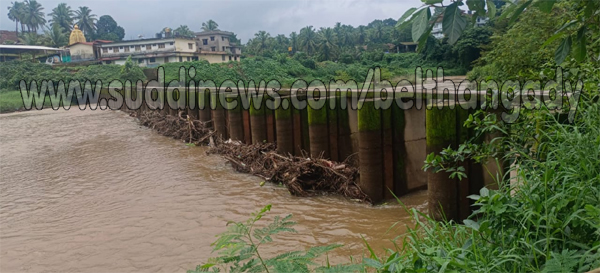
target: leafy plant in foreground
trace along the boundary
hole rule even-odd
[[[218,239],[212,245],[215,251],[219,251],[219,256],[209,259],[207,263],[197,266],[195,270],[189,270],[188,273],[213,271],[219,273],[222,268],[228,272],[308,272],[312,271],[329,272],[341,272],[356,271],[359,267],[357,265],[317,266],[314,260],[324,254],[342,245],[332,245],[312,247],[305,251],[293,251],[280,254],[274,257],[264,257],[258,249],[263,245],[273,241],[272,236],[282,233],[296,233],[296,230],[292,228],[296,223],[290,220],[293,215],[290,214],[282,218],[277,215],[267,227],[259,228],[254,225],[271,209],[271,205],[267,205],[244,222],[228,222],[227,231],[218,235]]]

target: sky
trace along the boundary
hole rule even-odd
[[[165,27],[176,28],[180,25],[187,25],[192,31],[200,31],[202,22],[212,19],[219,24],[219,29],[233,32],[245,43],[260,30],[265,30],[273,36],[280,34],[288,35],[293,31],[298,32],[300,28],[311,25],[317,29],[321,27],[333,27],[336,22],[356,26],[365,25],[374,20],[392,18],[396,20],[407,10],[412,7],[417,7],[422,4],[420,0],[384,0],[378,1],[352,0],[318,0],[314,1],[300,0],[271,0],[249,1],[236,0],[232,1],[163,0],[38,0],[44,8],[46,15],[61,2],[67,3],[74,10],[81,6],[88,6],[98,18],[103,15],[111,15],[126,32],[125,39],[135,39],[140,34],[147,38],[152,37]],[[14,22],[10,21],[6,14],[11,1],[7,0],[0,0],[0,29],[7,30],[14,30]]]

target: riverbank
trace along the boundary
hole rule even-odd
[[[20,92],[12,90],[0,90],[0,114],[7,113],[22,111],[24,110],[23,103]]]

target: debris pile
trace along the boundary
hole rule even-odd
[[[177,139],[180,139],[188,143],[201,144],[208,144],[210,138],[215,132],[209,129],[210,122],[204,122],[197,120],[189,119],[188,116],[179,112],[178,116],[163,115],[155,111],[149,111],[140,113],[133,112],[129,115],[137,116],[141,123],[143,125],[155,130],[160,134]]]
[[[223,140],[214,136],[214,131],[209,128],[211,122],[206,122],[190,119],[180,111],[178,116],[163,115],[155,111],[138,113],[132,111],[131,116],[137,116],[143,125],[156,130],[161,134],[195,144],[210,144],[208,153],[221,155],[228,160],[236,171],[252,174],[273,183],[280,183],[286,186],[291,194],[297,196],[313,196],[320,193],[334,193],[365,202],[372,202],[369,198],[360,188],[356,182],[359,175],[357,166],[349,162],[334,162],[321,158],[311,158],[306,155],[300,156],[284,156],[276,153],[276,145],[272,143],[260,143],[248,145],[237,141]]]

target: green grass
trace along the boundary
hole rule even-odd
[[[4,90],[0,91],[0,113],[4,113],[17,111],[23,109],[23,102],[22,100],[20,91],[7,90]]]

